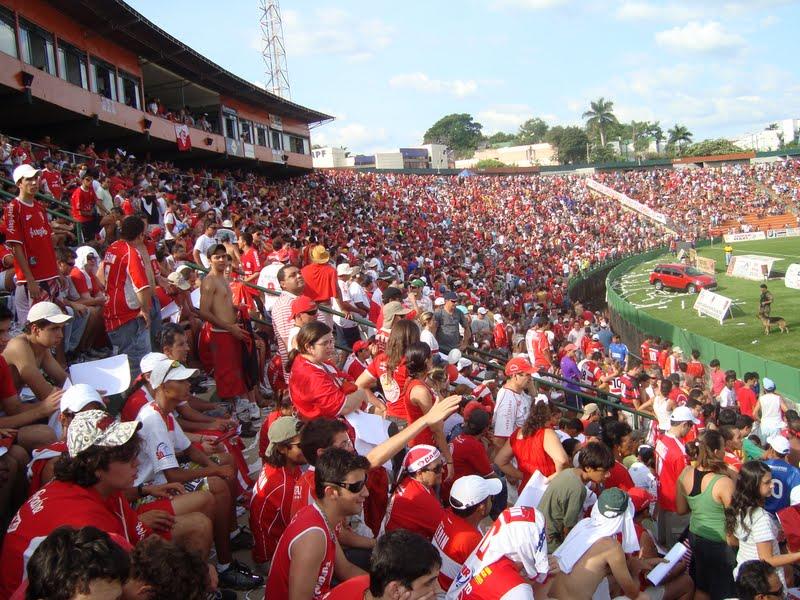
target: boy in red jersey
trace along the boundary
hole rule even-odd
[[[331,588],[331,581],[334,574],[341,582],[366,573],[348,561],[336,539],[335,528],[343,520],[360,512],[368,495],[366,484],[366,473],[369,468],[369,462],[366,458],[340,448],[329,448],[317,460],[315,472],[315,492],[318,500],[298,512],[280,538],[270,568],[266,584],[266,597],[294,600],[321,599]]]

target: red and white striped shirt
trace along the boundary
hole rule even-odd
[[[291,317],[291,304],[298,296],[287,291],[282,291],[280,295],[275,301],[273,305],[271,311],[273,327],[277,335],[276,336],[279,353],[284,371],[284,379],[288,384],[288,373],[286,366],[288,359],[288,352],[286,344],[289,335],[289,331],[295,323]]]
[[[135,319],[141,310],[141,306],[136,293],[150,286],[145,266],[141,256],[137,249],[126,241],[120,239],[109,246],[104,257],[104,269],[108,298],[104,310],[104,323],[107,331],[112,331]]]

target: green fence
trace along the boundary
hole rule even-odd
[[[656,250],[624,260],[613,268],[606,277],[606,299],[612,314],[612,326],[629,344],[635,340],[641,341],[643,333],[659,336],[686,350],[697,349],[706,365],[712,358],[717,358],[725,369],[734,369],[739,377],[745,372],[754,371],[775,381],[780,394],[790,398],[796,402],[800,400],[800,370],[723,344],[654,317],[636,308],[620,296],[613,286],[613,282],[639,265],[663,254],[663,250]]]

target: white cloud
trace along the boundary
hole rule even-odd
[[[366,18],[362,15],[353,15],[337,8],[318,8],[311,14],[290,10],[282,10],[285,43],[288,56],[344,56],[348,61],[357,62],[369,60],[378,52],[388,47],[392,42],[394,29],[379,18]]]
[[[701,14],[702,8],[695,6],[687,5],[676,3],[660,4],[638,1],[628,1],[622,3],[618,8],[615,15],[618,19],[625,20],[647,20],[670,21],[683,21],[698,18]]]
[[[346,147],[354,154],[374,153],[375,149],[384,146],[388,137],[386,129],[382,127],[374,128],[359,122],[336,121],[330,124],[323,125],[313,130],[311,143],[323,146]]]
[[[470,95],[476,92],[478,88],[478,83],[474,80],[443,80],[430,78],[427,74],[420,72],[409,73],[393,76],[389,81],[389,85],[394,88],[411,89],[421,92],[439,94],[448,94],[458,97],[462,97]]]
[[[548,9],[567,4],[571,1],[569,0],[495,0],[492,4],[492,8],[514,8],[528,10],[537,10]]]
[[[779,19],[773,15],[768,15],[761,20],[761,26],[765,28],[770,27],[779,23]]]
[[[655,33],[656,44],[677,52],[710,53],[724,51],[735,51],[740,49],[745,45],[745,41],[740,35],[725,30],[719,22],[711,21],[704,23],[693,21],[683,26]]]

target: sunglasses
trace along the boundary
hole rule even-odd
[[[366,478],[355,483],[335,482],[325,482],[332,485],[345,489],[350,492],[354,494],[358,493],[365,487],[366,483]]]
[[[307,311],[306,310],[304,314],[306,314],[312,316],[316,316],[318,312],[317,308],[313,310]]]

